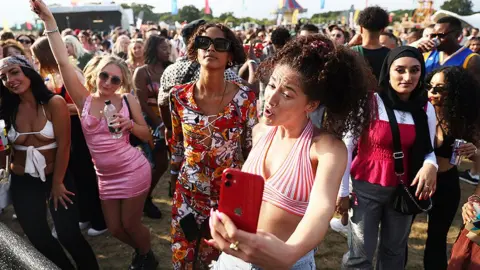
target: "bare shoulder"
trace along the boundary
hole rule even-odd
[[[67,104],[64,98],[59,95],[55,95],[48,101],[47,106],[49,110],[51,110],[62,109],[60,108],[64,107],[66,108],[66,104]]]
[[[311,154],[312,158],[318,159],[323,158],[330,158],[334,155],[336,161],[347,159],[347,149],[343,141],[339,138],[338,138],[331,134],[326,132],[318,132],[312,139]]]
[[[61,115],[62,117],[63,115],[68,116],[68,111],[67,104],[64,98],[59,95],[54,95],[48,102],[45,107],[45,110],[47,115],[47,119],[52,119],[54,115],[57,116]]]

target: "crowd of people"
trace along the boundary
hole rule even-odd
[[[367,7],[359,14],[357,31],[336,24],[322,29],[310,23],[291,28],[230,29],[227,25],[198,20],[186,24],[178,33],[154,27],[132,33],[116,28],[109,35],[88,30],[59,29],[52,14],[42,0],[30,0],[31,9],[43,20],[45,31],[41,37],[3,32],[0,37],[0,118],[5,121],[10,144],[11,170],[10,190],[16,217],[33,246],[61,269],[100,269],[95,254],[80,230],[88,228],[89,236],[98,236],[106,232],[133,249],[133,257],[128,269],[156,269],[159,263],[176,269],[315,269],[315,252],[330,228],[348,235],[348,247],[342,261],[342,269],[404,269],[407,262],[409,233],[416,214],[428,214],[428,226],[423,268],[437,270],[480,269],[480,241],[473,240],[467,228],[461,231],[449,257],[447,250],[447,234],[460,204],[465,225],[476,219],[475,204],[480,205],[480,187],[477,173],[480,169],[480,57],[480,39],[477,28],[467,29],[455,17],[446,17],[423,29],[413,29],[399,34],[389,30],[389,14],[381,7]],[[222,171],[232,167],[264,177],[265,186],[256,234],[239,230],[227,215],[218,211]],[[162,212],[153,204],[152,193],[164,173],[170,174],[169,194],[172,198],[171,233],[172,261],[159,261],[152,250],[149,230],[142,223],[142,215],[155,219],[162,219]],[[461,201],[460,179],[478,186],[466,203]],[[473,163],[471,171],[459,172],[455,156]],[[47,224],[47,205],[53,219],[53,229]],[[106,116],[113,106],[113,117]]]

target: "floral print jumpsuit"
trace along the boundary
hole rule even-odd
[[[172,136],[169,142],[172,157],[171,164],[180,169],[173,200],[171,230],[173,258],[172,256],[173,269],[207,269],[212,260],[216,260],[219,255],[219,251],[207,245],[199,239],[188,242],[179,220],[192,213],[200,229],[202,222],[209,217],[210,208],[216,208],[219,197],[221,177],[223,170],[227,168],[240,168],[252,147],[252,129],[257,122],[256,99],[254,92],[244,86],[235,83],[239,88],[233,99],[219,114],[208,116],[203,114],[195,102],[193,94],[195,83],[173,87],[170,96],[170,108],[172,120]],[[196,255],[195,249],[198,244],[198,251]]]

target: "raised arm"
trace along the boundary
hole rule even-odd
[[[73,101],[77,107],[78,111],[82,111],[84,102],[89,93],[89,92],[81,82],[77,76],[76,69],[70,62],[66,48],[61,37],[60,33],[53,15],[46,5],[42,0],[30,0],[30,4],[32,9],[40,18],[44,22],[45,32],[47,36],[54,56],[57,63],[66,88]]]

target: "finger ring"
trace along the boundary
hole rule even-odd
[[[239,241],[234,242],[236,243],[231,243],[229,247],[231,247],[229,248],[235,251],[239,251],[238,250]]]

